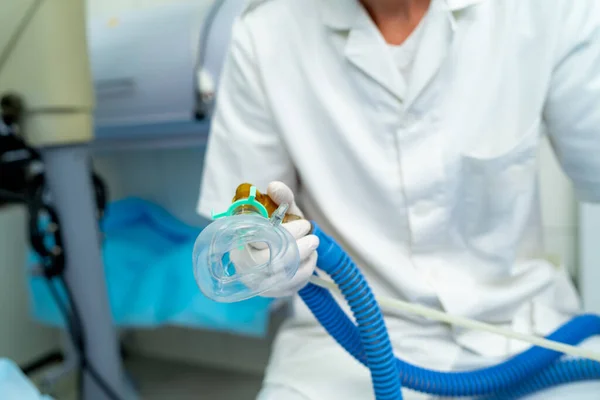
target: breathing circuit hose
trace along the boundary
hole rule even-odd
[[[489,400],[512,400],[549,387],[571,382],[600,379],[600,362],[584,359],[560,360],[562,353],[537,347],[533,347],[497,365],[467,372],[440,372],[419,367],[395,358],[382,313],[368,284],[358,268],[340,246],[313,222],[313,233],[321,240],[318,249],[318,267],[332,278],[339,288],[355,316],[356,326],[349,318],[326,289],[308,283],[299,293],[302,299],[329,334],[351,355],[370,369],[376,400],[402,400],[401,385],[416,391],[439,396],[456,397],[473,397]],[[600,334],[600,317],[593,315],[581,315],[573,319],[549,335],[548,339],[576,346],[588,337]]]

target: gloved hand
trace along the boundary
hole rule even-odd
[[[301,219],[281,224],[281,226],[288,230],[295,239],[299,250],[300,260],[300,265],[293,279],[284,286],[272,289],[262,294],[263,297],[271,297],[275,298],[286,297],[293,295],[305,286],[316,268],[317,255],[316,250],[319,244],[319,239],[315,235],[309,234],[311,227],[310,222],[304,219]],[[278,205],[286,202],[289,206],[287,213],[303,217],[303,214],[295,203],[293,192],[288,186],[281,182],[271,182],[267,189],[267,193],[272,200]],[[256,243],[243,254],[231,255],[232,260],[236,265],[249,264],[244,260],[235,260],[239,257],[249,257],[253,260],[250,264],[260,264],[268,261],[269,257],[269,250],[264,243]]]
[[[269,297],[286,297],[294,294],[305,286],[316,268],[317,256],[316,250],[319,244],[318,237],[309,233],[312,227],[309,221],[305,219],[302,219],[282,224],[292,235],[296,239],[300,256],[300,266],[294,278],[284,287],[267,292],[262,296]],[[304,217],[303,213],[298,207],[295,201],[293,192],[288,186],[281,182],[276,181],[270,183],[267,189],[267,193],[272,200],[277,204],[287,203],[289,205],[288,214]]]

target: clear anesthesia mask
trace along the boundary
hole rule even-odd
[[[260,295],[272,289],[284,286],[293,278],[299,266],[299,252],[294,237],[281,224],[286,216],[288,205],[283,203],[269,215],[267,208],[257,200],[257,196],[262,196],[254,186],[250,186],[248,198],[236,199],[225,213],[213,214],[213,222],[203,229],[195,243],[193,253],[193,264],[195,280],[203,294],[214,301],[223,302],[236,302]]]

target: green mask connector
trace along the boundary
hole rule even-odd
[[[259,214],[268,219],[269,217],[267,209],[260,203],[256,199],[256,194],[257,190],[255,186],[250,187],[250,194],[248,198],[238,200],[232,203],[228,209],[228,210],[222,213],[216,214],[212,211],[212,219],[214,220],[229,216],[236,215],[236,211],[243,206],[249,206],[254,208]]]

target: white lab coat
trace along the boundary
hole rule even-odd
[[[565,269],[544,259],[541,234],[537,154],[542,135],[548,135],[580,198],[595,201],[600,198],[600,0],[432,0],[410,82],[403,81],[380,34],[356,0],[266,0],[252,1],[234,27],[231,50],[224,69],[203,174],[199,211],[203,214],[226,209],[239,182],[251,182],[264,189],[271,180],[282,180],[292,187],[304,212],[340,241],[362,269],[377,294],[402,299],[528,333],[546,334],[580,310],[578,297]],[[364,400],[372,397],[368,374],[336,345],[318,325],[299,299],[294,299],[295,312],[278,337],[266,379],[268,385],[285,386],[311,400]],[[452,328],[410,316],[387,315],[387,322],[397,355],[411,362],[431,368],[447,370],[492,363],[523,349],[525,345],[489,334]]]

